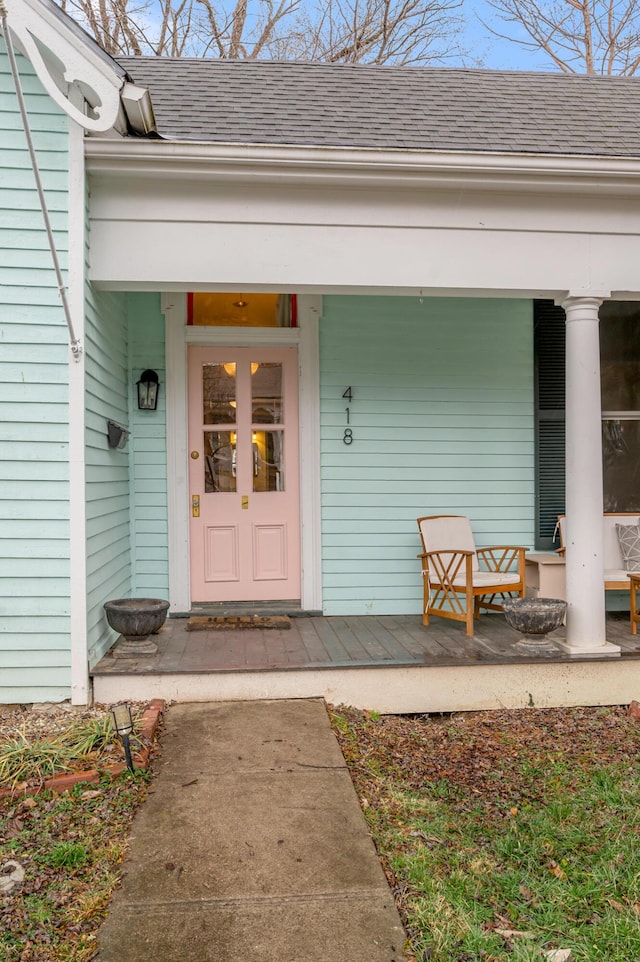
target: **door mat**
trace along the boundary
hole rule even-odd
[[[215,631],[234,630],[269,629],[290,629],[291,623],[289,616],[266,616],[253,615],[249,616],[200,616],[190,617],[187,622],[186,630],[191,631],[211,630]]]

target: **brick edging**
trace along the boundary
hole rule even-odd
[[[40,786],[20,789],[16,791],[9,789],[0,789],[0,802],[7,798],[13,798],[25,795],[33,795],[45,790],[61,793],[73,788],[76,784],[83,783],[95,784],[104,776],[114,779],[126,771],[127,767],[124,762],[107,764],[99,769],[92,769],[84,771],[57,775],[47,779]],[[161,716],[165,706],[165,699],[153,699],[143,713],[138,734],[152,743],[157,732]],[[151,753],[151,744],[144,747],[132,757],[135,768],[144,771],[148,769]]]

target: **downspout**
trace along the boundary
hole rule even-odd
[[[35,180],[56,277],[59,295],[61,300],[69,334],[70,348],[74,360],[79,361],[82,353],[82,349],[79,339],[76,337],[65,287],[41,179],[23,94],[20,81],[11,34],[7,22],[7,10],[4,0],[0,0],[0,22],[7,49],[11,72],[13,80]]]

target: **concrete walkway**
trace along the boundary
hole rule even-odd
[[[99,934],[97,961],[102,962],[356,962],[402,962],[404,935],[387,882],[380,866],[343,759],[321,700],[289,700],[176,705],[168,711],[158,775],[152,784],[152,793],[135,818],[123,886],[115,895],[107,919]]]

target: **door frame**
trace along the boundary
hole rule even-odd
[[[165,316],[168,542],[170,612],[183,612],[191,609],[189,558],[189,496],[188,465],[187,348],[191,345],[253,347],[298,346],[299,449],[300,471],[301,604],[303,611],[322,611],[321,552],[319,337],[319,323],[322,312],[322,297],[318,295],[298,295],[298,328],[208,328],[187,325],[187,293],[177,292],[162,294],[161,309]]]

